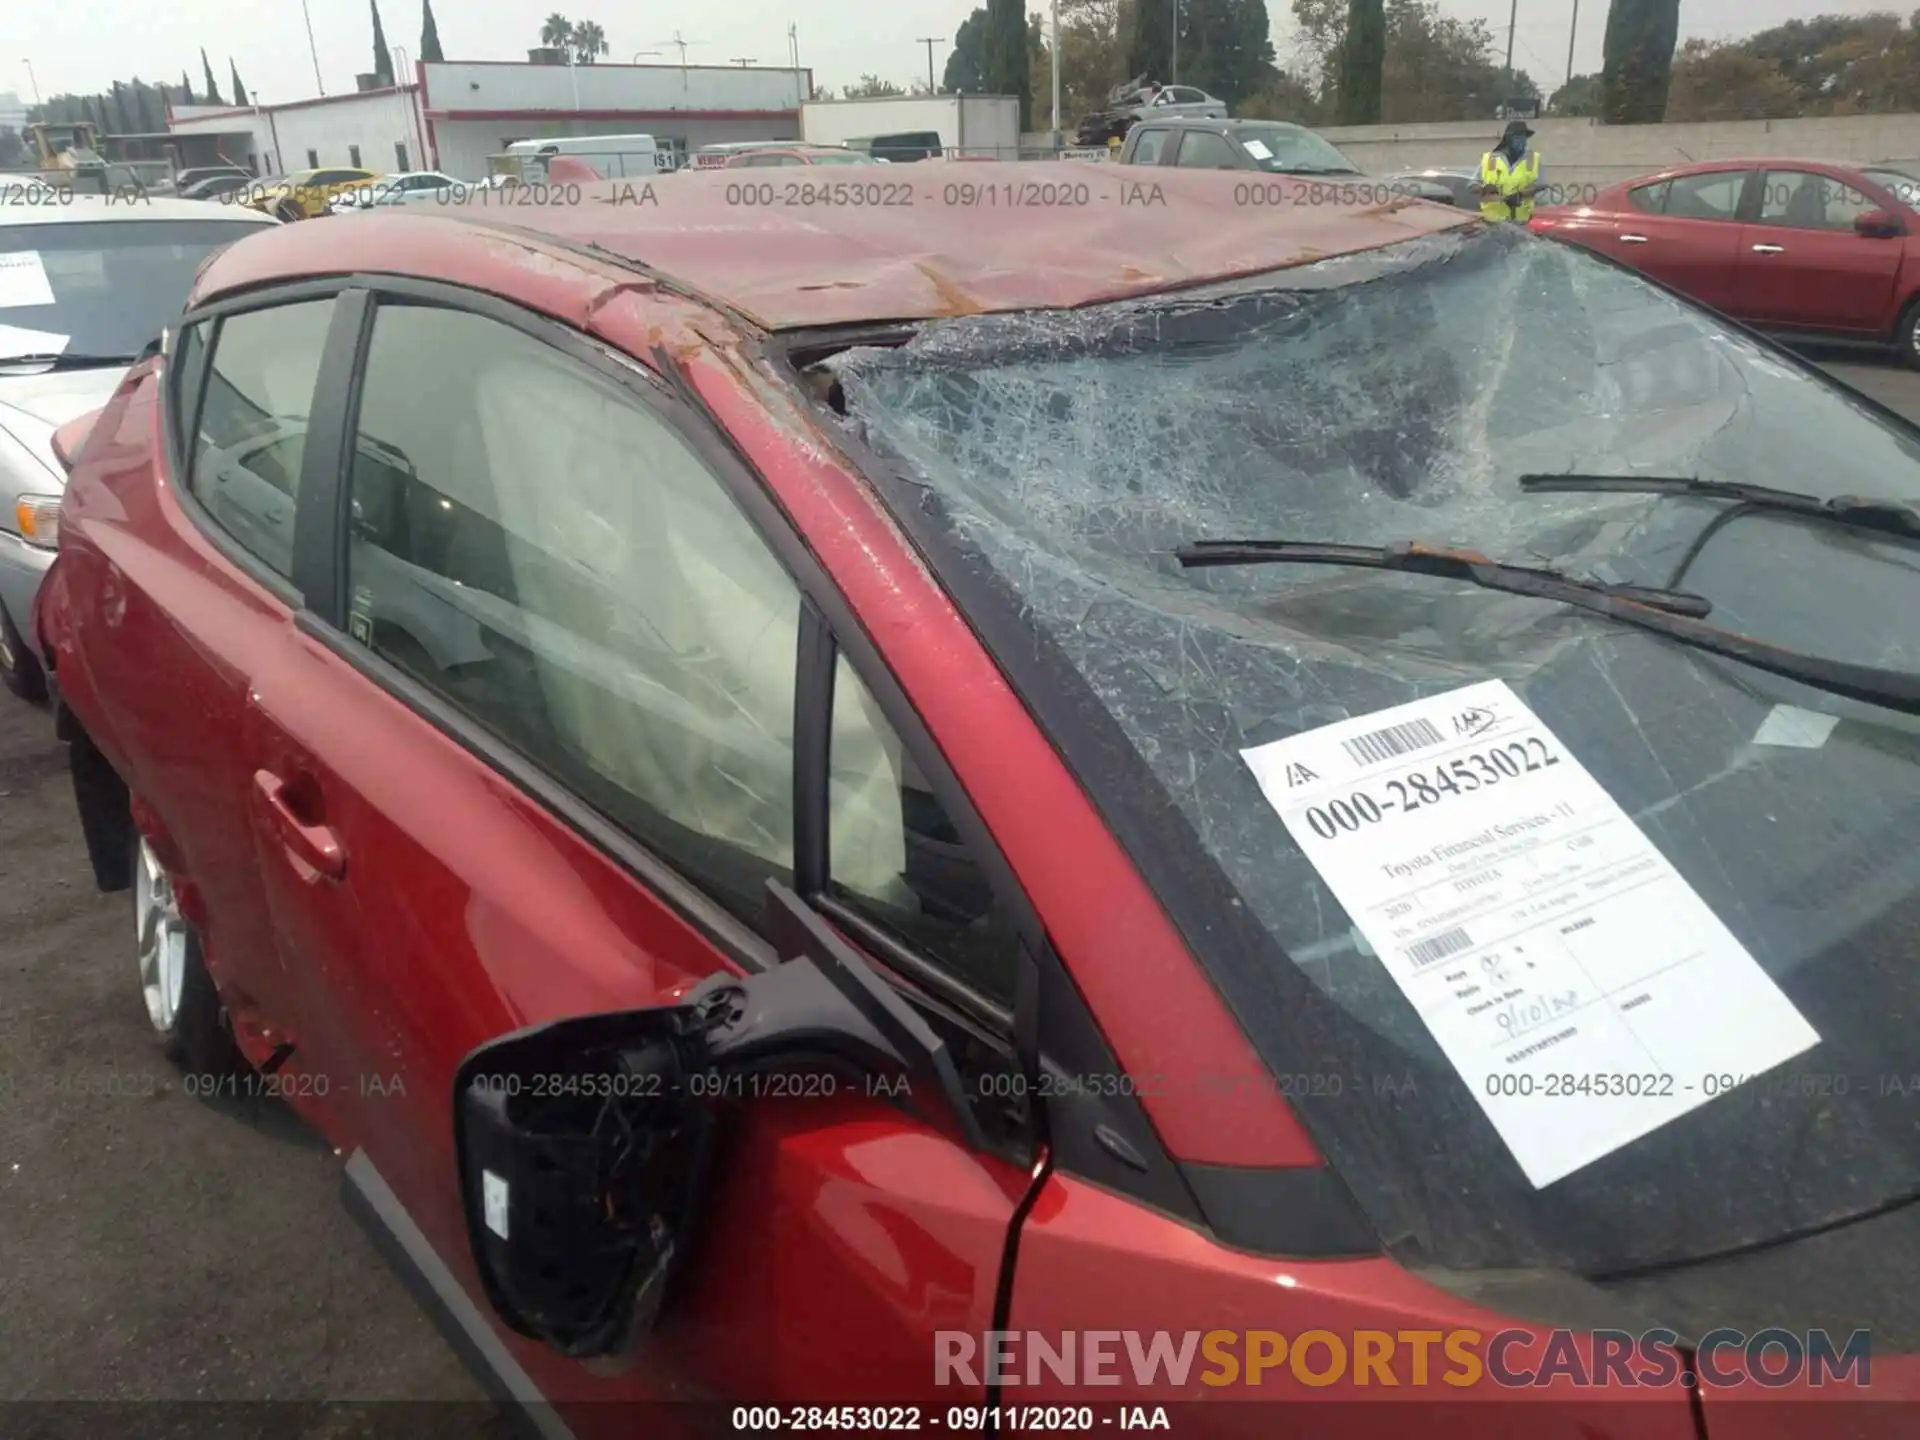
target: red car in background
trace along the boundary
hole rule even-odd
[[[159,1040],[198,1076],[286,1100],[339,1147],[349,1201],[484,1368],[552,1434],[652,1434],[675,1416],[631,1401],[719,1401],[721,1429],[957,1433],[1116,1428],[1091,1406],[1193,1401],[1174,1434],[1663,1440],[1909,1433],[1863,1403],[1920,1398],[1920,1127],[1904,1088],[1919,1007],[1920,657],[1913,632],[1920,431],[1769,344],[1616,265],[1444,207],[1295,202],[1247,208],[1234,174],[1169,168],[1134,208],[743,207],[698,172],[653,206],[589,186],[581,204],[283,228],[221,252],[156,356],[57,442],[70,471],[56,559],[35,612],[97,883],[133,893],[128,962]]]
[[[1610,187],[1588,205],[1535,212],[1532,229],[1586,246],[1622,261],[1739,321],[1779,335],[1893,347],[1907,364],[1920,368],[1920,181],[1898,170],[1786,160],[1725,160],[1684,166]]]

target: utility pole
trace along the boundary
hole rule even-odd
[[[937,44],[947,43],[945,37],[918,37],[916,43],[923,43],[927,48],[927,60],[928,94],[938,93],[934,81],[934,64],[933,47]]]
[[[1573,15],[1570,33],[1566,83],[1570,85],[1574,72],[1574,57],[1577,38],[1577,31],[1579,4],[1579,0],[1573,0]]]
[[[1062,148],[1061,117],[1061,62],[1058,0],[1051,0],[1051,145],[1056,157]]]
[[[1512,97],[1513,83],[1514,79],[1513,56],[1517,25],[1517,16],[1518,0],[1512,0],[1510,13],[1509,36],[1507,44],[1503,95],[1499,98],[1503,108]]]
[[[1171,53],[1170,75],[1167,84],[1177,83],[1178,73],[1179,4],[1179,0],[1172,0],[1171,8],[1172,18]]]
[[[301,0],[309,40],[310,54],[314,70],[318,94],[323,98],[326,94],[321,75],[307,0]]]

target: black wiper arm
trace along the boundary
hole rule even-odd
[[[1533,474],[1522,476],[1519,483],[1524,492],[1632,493],[1722,499],[1750,509],[1811,516],[1859,529],[1920,540],[1920,508],[1898,500],[1847,495],[1828,498],[1757,485],[1679,478]]]
[[[1458,578],[1495,590],[1556,601],[1661,634],[1689,646],[1851,699],[1920,716],[1920,675],[1836,661],[1775,646],[1706,623],[1702,617],[1712,609],[1708,601],[1682,592],[1588,583],[1555,572],[1501,564],[1474,553],[1408,542],[1381,547],[1332,545],[1281,541],[1209,541],[1182,547],[1175,555],[1185,567],[1291,563],[1347,565]]]
[[[131,365],[138,358],[133,355],[92,354],[81,352],[39,352],[29,354],[0,357],[0,365],[46,364],[57,370],[64,369],[98,368],[119,365]]]
[[[1627,601],[1677,614],[1704,618],[1713,611],[1710,600],[1680,591],[1581,580],[1556,570],[1509,565],[1472,552],[1413,542],[1401,542],[1385,546],[1359,546],[1271,540],[1246,541],[1200,541],[1174,552],[1185,568],[1281,563],[1326,564],[1405,572],[1466,581],[1490,590],[1549,599],[1565,599],[1569,593]]]

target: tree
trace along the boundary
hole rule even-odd
[[[209,105],[222,105],[226,103],[219,91],[204,46],[201,50],[202,55],[206,97]]]
[[[230,58],[230,75],[234,96],[234,104],[238,106],[248,106],[250,102],[245,88],[237,71],[237,64]]]
[[[1178,74],[1179,83],[1196,86],[1235,106],[1268,84],[1276,76],[1270,21],[1264,0],[1182,0]]]
[[[1139,76],[1171,82],[1174,77],[1172,49],[1173,0],[1136,0],[1133,11],[1124,81]]]
[[[985,38],[988,21],[986,9],[976,7],[960,25],[955,33],[953,48],[947,59],[940,86],[944,93],[982,93],[986,90],[985,71]]]
[[[563,48],[570,45],[572,33],[572,24],[566,17],[558,12],[551,12],[542,25],[540,36],[542,45],[549,48]]]
[[[1598,74],[1575,76],[1553,93],[1547,104],[1547,112],[1555,116],[1586,117],[1599,115],[1601,106],[1601,78]]]
[[[1687,41],[1676,57],[1665,118],[1674,121],[1693,121],[1786,118],[1801,114],[1801,96],[1795,85],[1779,65],[1754,54],[1740,42],[1710,42],[1695,37]]]
[[[1484,19],[1463,20],[1445,13],[1437,0],[1384,0],[1386,35],[1382,68],[1380,122],[1393,124],[1444,120],[1491,120],[1503,98],[1529,98],[1539,92],[1529,77],[1518,71],[1510,87],[1494,57],[1492,34]],[[1339,114],[1341,61],[1345,51],[1350,0],[1294,0],[1293,10],[1298,26],[1294,50],[1295,69],[1269,83],[1280,87],[1266,104],[1283,103],[1294,111],[1310,99],[1309,121],[1326,122]]]
[[[1341,48],[1337,89],[1340,123],[1344,125],[1367,125],[1380,123],[1382,116],[1382,90],[1387,43],[1387,25],[1383,0],[1349,0],[1345,41]]]
[[[24,169],[29,165],[30,157],[20,131],[8,126],[0,126],[0,169]]]
[[[196,103],[187,72],[183,67],[181,91],[181,103],[185,105],[192,105]]]
[[[1603,91],[1602,113],[1608,124],[1658,123],[1664,118],[1678,38],[1678,0],[1611,0],[1604,40]]]
[[[983,83],[987,93],[1017,96],[1020,129],[1024,133],[1031,129],[1032,92],[1031,87],[1031,58],[1028,47],[1030,33],[1022,0],[989,0],[984,45]]]
[[[596,22],[589,20],[575,23],[571,28],[570,42],[576,62],[580,64],[593,64],[598,56],[609,53],[609,45],[602,27]]]
[[[445,60],[435,18],[431,6],[431,0],[423,0],[423,12],[422,33],[420,43],[420,58],[423,63],[440,63]]]
[[[1319,101],[1313,87],[1302,76],[1280,69],[1256,92],[1240,104],[1236,113],[1242,118],[1278,120],[1311,126],[1319,121]]]
[[[906,93],[902,87],[869,73],[861,76],[859,82],[843,87],[842,97],[848,99],[878,98],[900,96]]]
[[[1128,28],[1132,22],[1131,0],[1060,0],[1060,39],[1063,109],[1067,116],[1081,116],[1101,110],[1112,88],[1131,77],[1125,69]]]
[[[394,83],[391,52],[385,39],[383,27],[377,6],[377,0],[370,0],[374,54],[373,73],[379,83],[390,86]]]

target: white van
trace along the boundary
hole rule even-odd
[[[543,183],[546,179],[546,163],[552,156],[565,155],[580,159],[605,178],[649,178],[673,169],[672,152],[662,151],[651,134],[601,135],[520,140],[508,146],[505,155],[510,165],[517,166],[519,177],[526,183]]]

